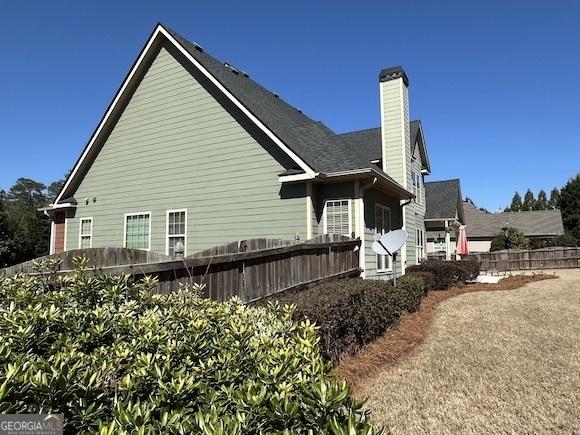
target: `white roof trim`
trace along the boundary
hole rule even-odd
[[[224,94],[269,137],[303,170],[312,177],[316,176],[314,170],[309,166],[296,154],[289,148],[269,129],[256,117],[232,94],[175,39],[161,24],[158,24],[155,29],[122,85],[100,123],[66,181],[60,193],[54,202],[55,207],[62,198],[63,195],[67,190],[82,164],[92,148],[117,105],[125,93],[135,74],[143,62],[156,39],[161,35],[171,43]]]

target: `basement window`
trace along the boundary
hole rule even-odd
[[[351,237],[351,209],[350,200],[346,199],[342,199],[340,200],[332,200],[326,201],[324,209],[324,234],[339,234]]]
[[[124,246],[129,249],[137,249],[150,250],[151,220],[151,212],[142,212],[144,213],[125,214],[125,235]]]

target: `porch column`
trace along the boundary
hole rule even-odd
[[[446,252],[446,259],[447,261],[451,260],[451,253],[450,236],[450,232],[449,223],[446,219],[445,224],[445,232]]]

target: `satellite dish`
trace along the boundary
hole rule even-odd
[[[381,243],[378,242],[380,241],[374,241],[372,244],[372,248],[374,252],[380,255],[390,255],[390,254]]]
[[[390,254],[397,253],[405,243],[407,239],[407,232],[402,229],[398,229],[400,230],[391,231],[381,236],[380,242]]]
[[[398,230],[392,231],[382,235],[378,234],[374,235],[374,240],[372,244],[372,248],[375,253],[379,255],[389,255],[393,257],[393,274],[392,272],[394,286],[396,284],[397,278],[395,269],[397,252],[400,250],[407,240],[407,232],[402,229]]]

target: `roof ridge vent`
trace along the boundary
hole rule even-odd
[[[242,70],[239,70],[242,75],[247,78],[249,78],[250,77],[248,73]]]
[[[279,98],[279,95],[277,93],[273,93],[273,96],[277,98]]]

